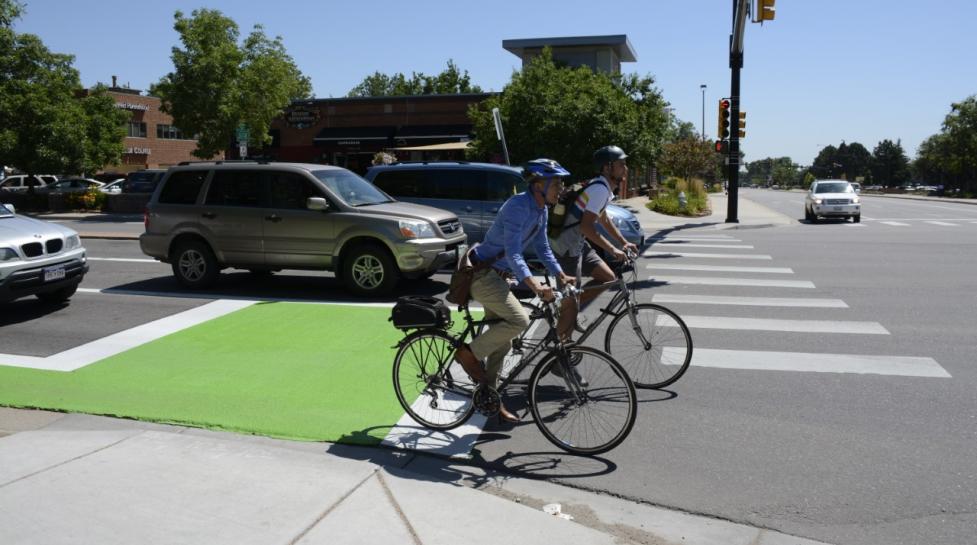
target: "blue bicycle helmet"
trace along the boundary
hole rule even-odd
[[[545,158],[539,158],[527,162],[523,167],[524,176],[528,179],[536,178],[563,177],[569,177],[571,173],[554,160]]]

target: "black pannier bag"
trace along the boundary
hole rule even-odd
[[[394,326],[399,329],[447,328],[451,322],[450,311],[443,301],[437,298],[421,296],[405,296],[398,298],[388,321],[392,321]]]

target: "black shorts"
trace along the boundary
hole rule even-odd
[[[585,243],[581,256],[571,256],[567,254],[557,256],[557,260],[566,275],[573,277],[578,275],[578,260],[581,267],[579,277],[592,277],[592,273],[594,269],[604,262],[589,243]]]

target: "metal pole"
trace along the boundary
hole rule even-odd
[[[730,134],[727,161],[728,167],[728,176],[727,223],[738,223],[738,184],[740,155],[739,150],[740,75],[740,70],[743,65],[743,41],[745,29],[746,15],[748,5],[746,0],[733,0],[733,31],[730,37],[730,63],[731,73],[730,114]]]
[[[704,97],[706,88],[706,84],[700,84],[700,88],[702,92],[702,131],[701,133],[702,141],[705,141],[706,137],[704,126],[704,104],[705,102]]]

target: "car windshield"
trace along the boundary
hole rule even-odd
[[[372,205],[390,202],[395,202],[376,187],[357,175],[348,170],[316,170],[311,173],[320,180],[336,195],[348,204],[355,207]]]
[[[816,185],[815,193],[852,193],[853,191],[850,184],[846,182],[841,182],[837,183],[820,183]]]

